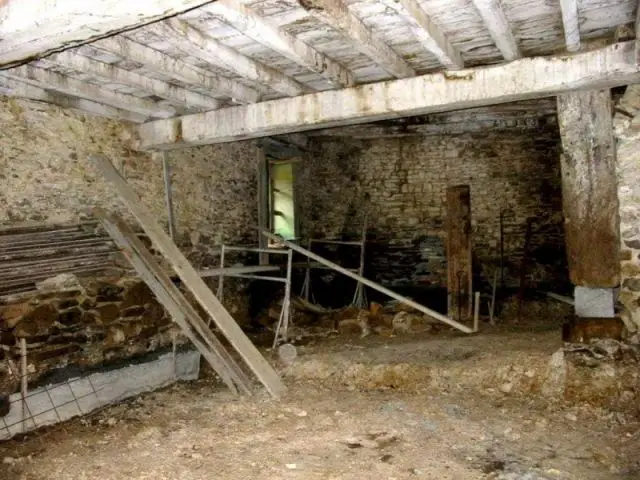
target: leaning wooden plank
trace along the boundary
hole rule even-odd
[[[200,277],[197,272],[162,228],[152,217],[150,213],[143,205],[139,197],[127,183],[108,159],[99,155],[92,155],[90,159],[99,169],[107,180],[112,184],[130,210],[138,220],[143,229],[154,245],[170,263],[184,284],[193,294],[196,299],[213,320],[221,331],[241,356],[259,380],[273,396],[278,396],[284,392],[285,386],[273,368],[251,342],[228,312]]]
[[[237,393],[236,385],[246,392],[250,392],[249,387],[250,383],[241,370],[228,355],[224,348],[217,340],[213,343],[198,332],[193,325],[195,319],[199,316],[151,255],[124,222],[113,216],[109,216],[97,210],[97,215],[101,218],[106,229],[112,236],[125,255],[130,261],[140,276],[144,280],[186,335],[204,356],[225,383],[233,391]]]
[[[284,240],[280,237],[266,230],[262,230],[262,234],[271,239],[280,242],[291,249],[300,253],[336,271],[388,296],[449,325],[465,333],[472,333],[472,329],[445,316],[420,304],[360,275],[338,265],[294,243]]]

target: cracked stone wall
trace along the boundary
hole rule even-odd
[[[446,213],[445,196],[447,185],[470,184],[471,191],[474,267],[476,279],[488,283],[500,262],[500,212],[504,217],[505,278],[507,286],[518,286],[527,221],[531,219],[533,232],[527,274],[531,286],[562,289],[568,285],[562,219],[558,133],[556,129],[516,133],[493,132],[486,135],[408,137],[344,143],[336,140],[320,139],[309,158],[302,183],[314,185],[306,189],[302,203],[304,215],[301,221],[304,236],[358,238],[363,224],[363,212],[367,210],[369,235],[367,275],[390,285],[446,286],[445,226]]]

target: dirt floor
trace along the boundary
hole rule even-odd
[[[209,378],[150,394],[63,425],[0,444],[0,479],[32,480],[99,479],[165,480],[228,479],[488,479],[553,480],[640,479],[640,433],[637,415],[553,396],[552,388],[543,395],[539,382],[553,352],[561,346],[559,331],[542,328],[489,332],[471,337],[450,334],[394,337],[344,337],[319,339],[298,348],[298,358],[288,366],[280,365],[290,390],[286,397],[276,401],[261,393],[252,398],[235,398]]]

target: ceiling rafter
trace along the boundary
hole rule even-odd
[[[64,108],[121,121],[125,121],[135,123],[142,123],[148,119],[147,116],[102,104],[89,100],[81,98],[69,96],[31,85],[10,78],[0,77],[0,93],[7,96],[42,102]]]
[[[133,96],[110,91],[95,85],[44,69],[30,66],[23,66],[0,72],[0,76],[17,80],[38,87],[56,91],[63,94],[75,96],[121,109],[133,112],[150,117],[161,118],[167,118],[176,114],[175,110],[166,106],[162,106],[150,100],[138,98]]]
[[[416,72],[387,44],[375,34],[359,19],[351,12],[342,0],[303,0],[299,2],[311,15],[340,32],[362,53],[370,58],[391,75],[400,78],[415,76]]]
[[[277,52],[292,61],[308,69],[321,75],[335,88],[354,86],[354,75],[337,62],[326,55],[319,52],[300,40],[262,18],[237,0],[220,0],[201,9],[216,16],[223,22],[231,26],[252,40]]]
[[[411,31],[425,49],[433,54],[440,62],[445,67],[451,69],[459,69],[464,67],[464,62],[460,53],[448,40],[440,29],[424,11],[416,0],[382,0],[385,6],[394,10],[408,24]]]
[[[234,80],[214,74],[202,68],[188,64],[182,60],[171,56],[123,37],[119,36],[100,40],[92,44],[93,47],[107,51],[125,59],[141,64],[148,69],[174,78],[184,83],[200,87],[210,91],[212,95],[228,97],[239,103],[256,103],[261,95],[254,89]]]
[[[164,40],[172,44],[183,51],[203,60],[234,72],[238,75],[260,85],[267,86],[280,93],[290,96],[294,96],[310,92],[310,89],[275,69],[247,57],[204,34],[184,21],[175,18],[147,27],[160,34]]]
[[[508,61],[516,60],[522,57],[520,49],[516,41],[503,8],[499,0],[472,0],[483,21],[495,43],[505,59]]]
[[[580,50],[581,43],[579,25],[578,4],[578,0],[560,0],[560,4],[562,15],[566,47],[568,52],[576,52]]]
[[[136,87],[185,108],[194,108],[212,110],[220,108],[221,104],[218,100],[171,84],[166,82],[141,75],[104,62],[97,61],[73,52],[68,51],[48,56],[45,62],[62,66],[116,83]]]

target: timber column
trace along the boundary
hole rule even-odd
[[[447,257],[448,316],[457,321],[464,321],[470,318],[472,310],[472,250],[470,189],[469,185],[460,185],[447,188],[446,194],[447,204],[447,239],[446,243]]]
[[[614,295],[613,288],[618,286],[620,281],[619,252],[620,248],[616,167],[616,149],[613,130],[611,96],[609,90],[571,92],[557,97],[558,117],[563,150],[561,157],[563,207],[565,222],[565,238],[570,278],[575,287],[575,310],[578,317],[614,317]]]

